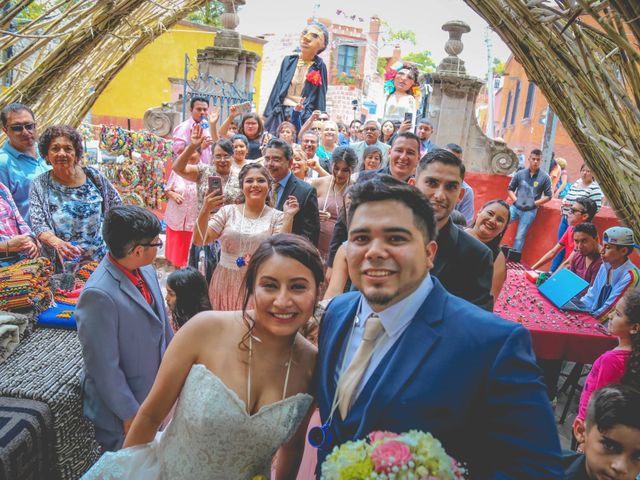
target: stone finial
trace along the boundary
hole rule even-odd
[[[221,2],[225,8],[225,12],[221,15],[220,19],[223,27],[228,30],[235,30],[239,24],[239,19],[236,8],[239,5],[243,5],[247,2],[244,0],[221,0]]]
[[[457,56],[463,51],[464,46],[461,40],[462,34],[470,32],[470,26],[463,21],[453,20],[445,23],[441,29],[449,33],[449,38],[445,44],[445,52],[449,55],[437,66],[437,72],[458,75],[466,75],[466,69],[463,60]]]

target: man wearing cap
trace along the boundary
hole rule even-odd
[[[634,288],[638,283],[640,273],[637,268],[628,258],[637,246],[631,229],[624,227],[611,227],[605,231],[603,236],[604,244],[602,250],[603,263],[598,272],[592,285],[584,296],[574,303],[578,310],[587,311],[596,318],[604,320],[629,288]]]

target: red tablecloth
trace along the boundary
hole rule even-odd
[[[535,352],[538,358],[551,360],[560,359],[586,364],[591,363],[603,353],[617,345],[617,341],[595,318],[583,313],[563,311],[558,309],[539,292],[535,284],[526,279],[524,269],[509,268],[504,286],[500,295],[494,306],[494,313],[506,319],[520,323],[530,331]]]

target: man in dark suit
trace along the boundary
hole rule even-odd
[[[414,134],[410,132],[404,132],[396,135],[389,151],[389,163],[380,169],[360,172],[358,177],[357,182],[362,182],[370,179],[382,174],[389,175],[404,182],[412,182],[420,156],[419,151],[420,143],[418,137]],[[336,253],[338,249],[347,238],[347,226],[344,218],[340,216],[337,221],[333,231],[330,243],[329,254],[327,263],[331,267]]]
[[[109,209],[103,224],[103,236],[109,251],[86,283],[78,302],[75,314],[84,363],[82,387],[84,414],[95,424],[96,438],[104,450],[118,450],[141,404],[148,394],[155,379],[162,357],[173,334],[168,318],[160,286],[152,263],[162,242],[159,238],[160,222],[152,213],[140,207],[128,205]]]
[[[264,164],[273,180],[271,196],[272,204],[279,210],[283,211],[283,206],[289,195],[297,198],[300,208],[294,219],[292,233],[307,237],[313,244],[317,246],[320,230],[320,224],[316,190],[312,186],[293,175],[290,169],[292,165],[293,155],[291,147],[282,140],[275,138],[268,143],[264,157]]]
[[[333,446],[364,437],[377,430],[401,433],[413,429],[430,432],[441,441],[448,454],[468,465],[472,479],[553,479],[561,477],[560,447],[555,423],[540,372],[536,365],[529,333],[521,325],[500,318],[448,293],[437,279],[430,275],[436,253],[434,212],[429,202],[416,188],[384,175],[352,187],[347,255],[351,279],[359,290],[335,297],[328,306],[321,323],[315,387],[325,438],[316,429],[310,437],[319,443],[318,469]]]
[[[493,273],[493,257],[488,247],[452,223],[450,215],[457,204],[463,197],[465,191],[462,187],[465,171],[464,164],[455,154],[443,149],[436,149],[423,157],[418,164],[416,178],[416,186],[429,200],[435,212],[438,250],[431,273],[438,278],[447,291],[489,311],[492,311],[493,303],[491,292]]]

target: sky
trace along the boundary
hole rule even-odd
[[[405,43],[402,47],[403,54],[413,51],[430,50],[436,65],[447,55],[443,48],[449,34],[441,29],[442,25],[449,20],[462,20],[471,27],[471,32],[462,36],[464,50],[460,56],[465,61],[468,74],[483,77],[487,70],[487,56],[485,42],[486,22],[461,0],[405,0],[401,4],[389,0],[246,0],[246,4],[239,11],[240,23],[237,29],[241,33],[254,36],[277,33],[299,32],[315,11],[317,16],[330,18],[348,25],[362,26],[367,31],[369,23],[369,18],[375,14],[388,23],[392,30],[410,30],[416,33],[416,47]],[[505,62],[510,54],[509,49],[493,31],[490,35],[492,45],[493,55]],[[364,19],[361,24],[357,19],[354,23],[342,15],[336,17],[336,10],[342,10],[346,16],[355,15]],[[404,5],[395,9],[394,5]]]

